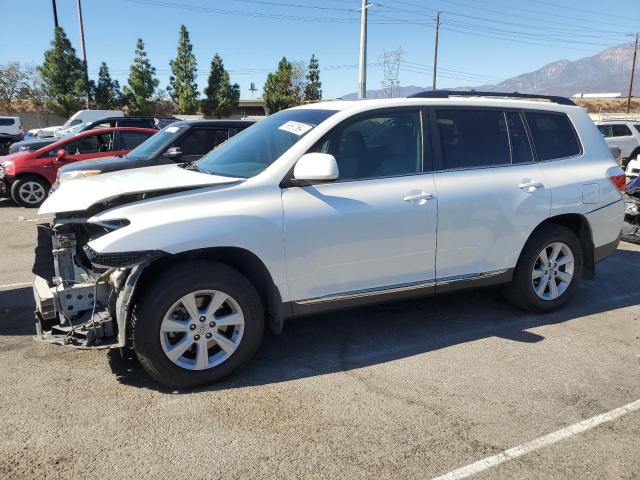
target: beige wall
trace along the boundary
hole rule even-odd
[[[35,128],[40,128],[49,126],[62,125],[66,120],[64,117],[53,113],[48,113],[42,114],[35,112],[15,112],[10,115],[0,109],[0,116],[20,116],[23,127],[25,131]]]

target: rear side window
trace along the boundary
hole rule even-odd
[[[606,137],[611,137],[611,126],[609,125],[598,125],[597,127],[602,134]]]
[[[533,162],[533,155],[530,144],[523,121],[519,113],[515,112],[506,112],[511,147],[512,159],[512,163],[528,163]]]
[[[436,114],[442,151],[443,169],[472,168],[511,164],[509,141],[504,112],[495,110],[477,110],[455,109],[453,110],[437,110]]]
[[[15,121],[13,118],[0,118],[0,126],[7,126],[14,125]]]
[[[119,148],[122,150],[130,150],[136,147],[152,135],[149,133],[144,132],[126,131],[120,131],[120,143]]]
[[[566,115],[557,113],[541,112],[531,112],[525,112],[526,121],[529,127],[538,157],[541,161],[564,158],[581,154],[581,148],[578,139],[569,119]]]
[[[613,137],[629,136],[633,135],[627,125],[621,124],[614,124],[613,126],[612,124],[612,129]]]

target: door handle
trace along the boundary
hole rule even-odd
[[[427,201],[435,198],[435,195],[418,190],[412,191],[407,195],[403,199],[404,201],[418,204],[419,205],[424,205]]]
[[[543,188],[544,186],[545,185],[541,182],[528,180],[526,180],[522,182],[524,183],[519,184],[518,187],[526,192],[531,193],[535,191],[539,188]]]

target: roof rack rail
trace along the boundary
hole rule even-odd
[[[531,99],[536,99],[547,100],[554,103],[562,105],[568,105],[575,106],[574,102],[568,98],[559,96],[553,96],[533,94],[527,94],[515,92],[510,93],[502,92],[490,92],[476,91],[472,90],[468,91],[436,90],[419,92],[411,95],[406,98],[447,98],[455,96],[459,96],[472,97],[476,96],[481,97],[499,97],[508,98]]]

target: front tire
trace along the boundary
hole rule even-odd
[[[557,225],[549,224],[543,226],[532,235],[525,246],[518,261],[511,284],[506,289],[506,296],[514,305],[527,311],[539,313],[548,313],[559,309],[568,301],[573,294],[582,276],[583,264],[583,255],[579,239],[570,229]]]
[[[188,388],[217,381],[225,377],[245,363],[253,356],[261,341],[264,328],[264,312],[260,296],[250,282],[236,270],[224,264],[206,261],[171,266],[154,279],[153,283],[138,303],[133,318],[133,342],[134,350],[145,370],[160,383],[172,388]]]
[[[47,181],[40,177],[33,175],[26,175],[16,179],[11,186],[11,195],[14,202],[21,206],[29,208],[34,208],[38,207],[46,200],[50,187]]]

